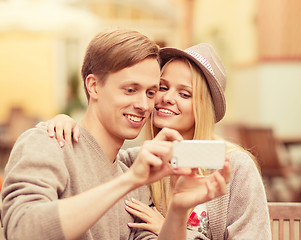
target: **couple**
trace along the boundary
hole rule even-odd
[[[210,45],[200,44],[185,51],[172,48],[158,49],[154,43],[140,33],[124,30],[114,30],[101,33],[94,38],[88,46],[82,68],[82,75],[88,100],[88,107],[80,126],[73,129],[73,135],[77,142],[70,146],[60,148],[54,139],[48,138],[46,128],[32,129],[23,134],[16,143],[5,170],[5,180],[2,194],[3,202],[5,236],[9,239],[184,239],[252,239],[256,237],[260,239],[270,239],[270,232],[266,199],[262,182],[254,163],[248,154],[238,150],[236,146],[228,144],[228,157],[232,171],[231,176],[229,162],[225,162],[225,168],[203,178],[192,169],[175,170],[170,167],[172,145],[170,141],[186,139],[214,139],[214,124],[223,118],[225,111],[225,101],[223,93],[226,81],[225,73],[220,60]],[[141,147],[118,153],[125,139],[134,139],[151,115],[149,126],[154,139],[144,142]],[[71,137],[70,121],[63,121],[65,138]],[[58,121],[56,127],[57,138],[60,138],[62,122]],[[148,206],[152,202],[165,218]],[[197,223],[201,218],[205,223],[202,227]],[[151,184],[151,202],[149,193],[148,184]],[[160,60],[162,75],[158,61],[158,55]],[[80,130],[81,138],[77,139]]]

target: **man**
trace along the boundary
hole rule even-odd
[[[141,34],[133,31],[121,30],[114,30],[101,33],[92,39],[87,49],[82,68],[82,76],[88,100],[88,107],[81,123],[81,140],[73,146],[60,148],[54,139],[50,139],[45,129],[37,128],[28,130],[16,142],[5,170],[6,176],[2,193],[3,201],[3,219],[5,235],[9,239],[120,239],[152,238],[156,237],[151,233],[143,230],[131,233],[126,223],[135,221],[124,209],[124,201],[133,197],[147,203],[149,196],[146,188],[138,188],[171,173],[167,163],[170,159],[171,146],[168,142],[160,141],[149,141],[144,144],[134,164],[129,169],[121,163],[115,160],[117,154],[125,139],[132,139],[137,136],[154,107],[154,96],[158,88],[160,76],[160,70],[158,62],[158,48],[156,44]],[[162,132],[160,139],[168,138],[168,132]],[[174,139],[181,139],[175,135]]]

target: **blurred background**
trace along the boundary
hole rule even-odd
[[[230,140],[242,145],[251,151],[258,158],[267,192],[269,201],[301,201],[301,34],[301,0],[295,0],[152,0],[0,0],[0,173],[2,173],[13,144],[21,133],[42,120],[48,119],[59,113],[66,113],[79,121],[87,104],[80,76],[80,68],[86,46],[93,36],[102,30],[113,27],[125,27],[139,31],[158,43],[161,47],[168,46],[183,48],[202,42],[207,42],[212,44],[222,59],[227,70],[228,78],[226,93],[227,103],[227,112],[223,121],[217,125],[217,133]],[[124,148],[141,143],[141,138],[125,143]]]

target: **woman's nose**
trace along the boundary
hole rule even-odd
[[[175,98],[175,93],[168,91],[169,92],[165,92],[162,97],[163,102],[173,105],[176,103]]]

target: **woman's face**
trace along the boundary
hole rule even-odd
[[[185,139],[192,139],[194,132],[194,118],[192,96],[193,91],[192,86],[192,74],[190,68],[188,64],[178,59],[171,61],[165,68],[161,76],[160,85],[159,91],[157,93],[155,99],[154,124],[156,127],[161,128],[166,127],[174,129],[180,132]]]

